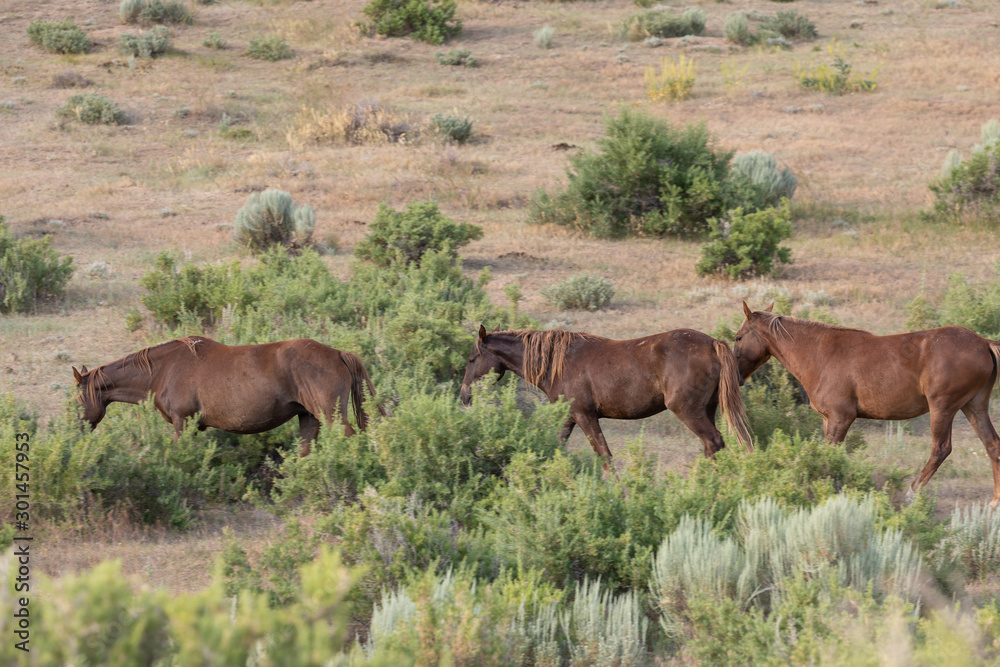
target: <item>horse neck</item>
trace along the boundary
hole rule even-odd
[[[779,330],[770,330],[766,328],[760,332],[768,343],[769,352],[797,379],[804,385],[813,374],[812,371],[819,361],[815,352],[816,345],[814,333],[826,333],[820,330],[807,329],[796,322],[783,318],[782,323],[788,335]]]
[[[511,372],[524,379],[523,365],[525,350],[523,339],[515,334],[493,334],[495,344],[491,346],[492,351],[503,361],[507,371]]]
[[[123,402],[135,404],[144,401],[150,392],[162,357],[173,349],[163,350],[164,346],[157,346],[112,362],[100,368],[105,380],[105,388],[100,391],[108,402]]]

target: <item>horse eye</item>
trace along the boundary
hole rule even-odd
[[[735,338],[735,342],[740,342],[742,338],[742,336],[738,336]]]

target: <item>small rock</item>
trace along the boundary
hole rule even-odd
[[[61,228],[67,227],[64,221],[56,219],[50,219],[48,222],[49,225],[54,227]]]
[[[808,107],[808,111],[816,113],[822,113],[825,109],[824,104],[813,104]]]
[[[750,96],[755,99],[762,98],[766,98],[770,96],[764,91],[758,89],[750,90]]]
[[[864,25],[863,21],[859,19],[855,19],[850,22],[849,27],[852,29],[862,29]]]
[[[188,129],[183,132],[184,136],[188,137],[189,138],[193,138],[198,136],[198,130]]]
[[[646,47],[654,48],[662,46],[666,42],[662,38],[656,37],[649,37],[644,40],[643,43]]]
[[[782,108],[782,112],[792,114],[802,113],[802,108],[797,106],[787,106]]]
[[[159,211],[160,217],[172,217],[177,214],[169,207],[164,207]]]

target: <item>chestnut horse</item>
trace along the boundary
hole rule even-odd
[[[925,486],[952,449],[952,423],[958,411],[962,410],[984,445],[992,465],[994,480],[993,506],[1000,504],[1000,439],[988,415],[989,399],[1000,365],[1000,343],[987,340],[966,329],[952,326],[896,335],[878,336],[862,330],[845,328],[773,314],[770,309],[752,312],[744,301],[745,320],[736,335],[734,350],[743,378],[748,377],[773,355],[804,386],[813,408],[822,415],[824,435],[830,442],[842,442],[854,419],[905,420],[930,412],[932,443],[930,459],[910,487],[914,493]]]
[[[725,445],[715,423],[716,410],[720,402],[730,427],[747,450],[752,450],[752,442],[739,389],[741,382],[735,357],[726,344],[695,330],[680,329],[632,340],[618,341],[588,334],[555,330],[547,331],[515,330],[487,333],[481,324],[478,339],[470,356],[461,389],[461,401],[467,405],[471,402],[471,384],[493,369],[501,376],[508,370],[537,387],[553,402],[561,396],[571,403],[569,417],[559,435],[564,442],[578,423],[597,454],[605,459],[605,470],[610,470],[611,453],[599,424],[599,418],[642,419],[669,409],[702,440],[706,457],[711,457]]]
[[[155,406],[175,430],[175,438],[179,437],[186,419],[200,412],[199,429],[210,427],[241,434],[257,433],[273,429],[298,415],[302,456],[307,456],[319,430],[321,415],[331,424],[334,413],[339,412],[347,436],[355,433],[347,419],[348,401],[352,400],[357,426],[364,431],[369,420],[362,406],[364,382],[374,397],[374,390],[369,375],[358,357],[311,340],[301,339],[246,346],[228,346],[200,336],[189,336],[144,349],[89,371],[73,368],[85,417],[93,429],[104,418],[107,405],[116,401],[137,404],[153,393]]]

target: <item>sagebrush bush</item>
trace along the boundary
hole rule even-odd
[[[652,37],[666,38],[690,35],[701,35],[704,31],[706,19],[705,12],[699,8],[689,8],[679,16],[670,14],[664,11],[649,11],[626,18],[620,25],[618,30],[620,37],[632,41],[639,41]]]
[[[206,47],[218,50],[225,49],[226,47],[226,41],[219,32],[212,32],[203,40],[202,45]]]
[[[782,199],[791,199],[797,187],[797,179],[787,167],[779,168],[773,156],[766,152],[757,150],[738,155],[732,160],[731,171],[733,179],[746,186],[744,198],[755,210],[778,206]]]
[[[982,142],[974,147],[971,156],[963,161],[955,150],[951,152],[943,167],[941,177],[930,184],[930,188],[935,197],[934,214],[942,219],[951,221],[978,220],[993,222],[1000,220],[1000,124],[995,118],[983,125],[981,132]]]
[[[53,53],[70,54],[88,53],[92,44],[86,33],[69,18],[59,22],[49,21],[35,21],[30,24],[27,30],[28,36],[32,42]]]
[[[763,19],[760,24],[760,29],[765,32],[773,33],[789,39],[798,39],[807,40],[816,38],[818,34],[815,24],[806,17],[800,15],[794,10],[777,12],[776,16]]]
[[[122,124],[126,121],[126,117],[117,104],[107,97],[96,93],[83,93],[69,97],[65,105],[57,109],[56,113],[61,117],[75,119],[86,124]]]
[[[123,23],[136,23],[139,19],[139,15],[145,6],[147,0],[121,0],[119,7],[119,17]]]
[[[160,24],[164,23],[185,24],[193,24],[193,17],[183,2],[171,1],[166,3],[161,0],[146,0],[139,12],[138,17],[139,21],[146,24]]]
[[[413,39],[433,44],[440,44],[461,32],[462,22],[454,17],[457,7],[455,0],[372,0],[362,9],[366,16],[372,21],[371,30],[376,34],[392,37],[410,35]]]
[[[686,59],[682,53],[676,61],[668,57],[663,58],[660,73],[656,71],[655,67],[646,67],[644,78],[647,96],[654,101],[666,100],[681,101],[689,97],[694,84],[697,67],[693,58]]]
[[[438,62],[443,65],[454,66],[477,67],[478,62],[468,49],[452,49],[445,53],[436,53],[435,56]]]
[[[447,140],[461,145],[465,143],[472,135],[472,131],[473,124],[470,119],[455,115],[437,114],[431,118],[431,126],[438,135],[443,137]]]
[[[721,274],[733,279],[744,278],[756,275],[772,275],[778,268],[777,264],[791,264],[791,250],[779,244],[791,237],[793,229],[790,221],[787,200],[780,207],[763,209],[754,213],[744,214],[742,208],[733,209],[723,218],[713,218],[709,220],[710,232],[710,241],[702,247],[702,257],[696,268],[698,275]]]
[[[292,57],[292,52],[290,47],[283,37],[273,34],[269,34],[250,39],[247,51],[247,55],[255,59],[264,60],[273,62]]]
[[[253,192],[237,213],[233,225],[233,238],[253,252],[258,253],[276,245],[288,247],[304,247],[310,243],[316,224],[314,211],[309,205],[295,203],[289,193],[275,189],[269,189],[262,192]]]
[[[745,46],[749,46],[755,42],[755,35],[750,31],[749,22],[747,16],[744,12],[734,12],[726,17],[724,25],[724,34],[727,40],[735,44]]]
[[[991,508],[985,503],[977,503],[965,508],[957,507],[952,514],[946,537],[939,543],[934,551],[934,559],[937,564],[957,563],[965,569],[971,579],[981,582],[1000,574],[1000,511]]]
[[[564,310],[576,309],[593,311],[606,308],[614,294],[613,284],[607,278],[585,274],[578,274],[542,289],[541,294],[553,307]]]
[[[356,145],[394,143],[408,143],[418,136],[417,128],[406,115],[390,107],[376,103],[365,103],[327,109],[318,109],[311,107],[303,107],[298,117],[286,136],[288,143],[294,147],[335,142],[344,142]]]
[[[153,58],[165,53],[169,45],[169,30],[164,26],[157,26],[140,34],[128,34],[124,33],[119,36],[119,51],[124,54],[140,57]]]
[[[408,206],[405,211],[396,211],[384,204],[380,205],[379,211],[370,226],[370,233],[354,248],[355,257],[372,262],[380,266],[387,266],[397,261],[418,262],[427,251],[444,252],[453,258],[457,256],[457,249],[483,237],[481,227],[466,223],[456,223],[440,213],[435,202],[416,202]]]
[[[18,239],[11,234],[2,216],[0,216],[0,313],[30,312],[47,300],[61,297],[74,271],[72,256],[61,257],[51,247],[53,237],[47,236],[41,239]]]
[[[541,48],[548,49],[552,47],[553,38],[554,38],[555,29],[549,26],[544,26],[534,32],[534,36],[533,36],[535,44]]]
[[[737,187],[729,178],[729,162],[734,153],[716,149],[705,125],[690,126],[677,130],[661,121],[629,109],[623,109],[619,115],[606,120],[606,136],[598,142],[600,151],[570,157],[569,184],[565,190],[554,195],[538,192],[533,199],[529,220],[536,223],[555,223],[580,229],[596,236],[613,238],[633,234],[665,235],[707,232],[707,220],[739,205]]]

